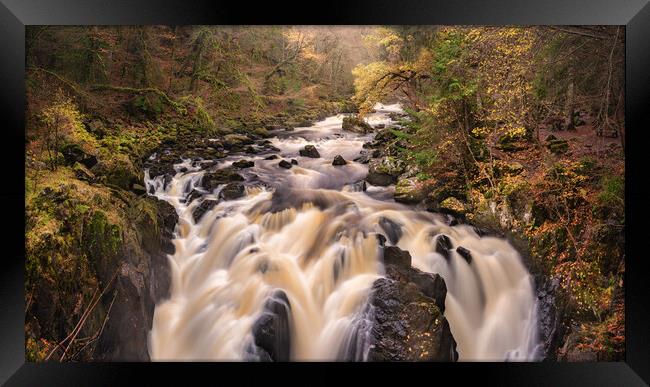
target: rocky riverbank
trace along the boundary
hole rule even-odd
[[[573,163],[570,154],[556,152],[557,139],[552,135],[545,141],[550,145],[544,149],[537,148],[527,140],[504,140],[504,144],[518,145],[504,148],[492,162],[493,180],[468,181],[468,168],[458,161],[446,162],[444,158],[433,167],[422,164],[412,145],[420,123],[412,121],[413,117],[403,114],[396,117],[401,120],[400,124],[378,130],[374,140],[365,144],[363,153],[356,161],[367,163],[369,167],[366,183],[376,186],[394,186],[393,200],[424,210],[446,214],[450,225],[462,223],[472,224],[481,235],[496,235],[509,240],[519,251],[528,269],[534,277],[540,318],[539,333],[542,344],[542,360],[616,360],[621,353],[622,315],[620,301],[623,287],[620,261],[624,243],[616,225],[620,223],[621,213],[608,200],[613,201],[614,180],[607,180],[607,169],[586,155]],[[540,153],[551,153],[556,160],[548,167],[525,164],[525,159]],[[475,158],[482,158],[480,141],[470,138]],[[575,258],[587,245],[594,250],[589,258]],[[583,219],[584,223],[566,226],[567,216]],[[616,160],[616,149],[612,148],[605,158]],[[547,193],[550,188],[555,191],[555,203]],[[605,183],[593,177],[605,173]]]
[[[26,347],[28,360],[35,361],[49,359],[148,361],[147,342],[155,304],[168,296],[170,283],[168,256],[175,250],[171,242],[178,219],[175,209],[168,203],[147,194],[143,182],[146,169],[153,175],[165,175],[168,180],[175,174],[173,165],[185,159],[216,161],[235,153],[254,154],[274,149],[266,139],[272,132],[289,131],[298,126],[306,126],[326,116],[351,109],[346,104],[323,103],[314,107],[302,109],[294,114],[281,113],[261,119],[245,119],[233,130],[213,135],[219,140],[211,142],[201,130],[191,130],[191,122],[168,116],[169,123],[156,129],[136,127],[115,137],[108,135],[109,127],[119,123],[98,118],[83,118],[72,111],[67,117],[77,129],[62,150],[62,165],[54,172],[42,171],[47,167],[27,152],[26,202],[27,276]],[[227,170],[207,174],[204,183],[208,189],[224,183],[232,183],[221,192],[224,200],[244,194],[237,171],[248,166],[243,162]],[[215,204],[205,201],[197,210],[197,218]],[[152,125],[135,121],[135,125]]]

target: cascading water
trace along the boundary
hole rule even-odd
[[[192,213],[202,200],[218,200],[220,187],[213,192],[202,191],[201,184],[204,173],[201,164],[187,160],[175,166],[177,173],[167,185],[161,176],[145,176],[146,189],[174,206],[179,215],[174,244],[176,249],[170,260],[172,277],[170,298],[156,306],[149,345],[151,360],[256,360],[259,356],[254,344],[253,330],[270,299],[280,302],[289,312],[288,325],[291,360],[336,360],[351,346],[355,347],[356,359],[364,360],[363,335],[369,328],[367,301],[374,281],[384,275],[380,247],[374,234],[382,234],[392,243],[411,253],[413,266],[423,271],[441,274],[448,286],[444,312],[456,341],[460,360],[536,360],[538,347],[536,306],[532,280],[515,249],[505,240],[492,237],[481,237],[468,225],[448,226],[441,216],[413,209],[386,199],[392,187],[369,187],[365,193],[354,186],[367,175],[367,166],[352,161],[372,137],[341,130],[342,114],[324,120],[311,127],[284,132],[270,140],[282,157],[295,159],[299,162],[290,169],[278,168],[278,160],[266,160],[265,156],[236,155],[223,159],[217,168],[224,168],[241,159],[253,159],[256,165],[241,172],[248,183],[245,196],[237,200],[221,201],[195,223]],[[447,259],[435,251],[435,239],[438,234],[448,235],[453,246],[462,246],[471,252],[470,264],[454,250]],[[401,112],[399,105],[379,106],[367,119],[371,125],[392,124],[388,112]],[[298,151],[308,144],[315,145],[322,158],[298,157]],[[187,205],[186,197],[194,188],[204,194]],[[384,223],[388,221],[399,226],[399,235],[391,235]],[[348,161],[347,165],[333,166],[332,160],[338,154]],[[288,303],[278,299],[277,289],[282,289]]]

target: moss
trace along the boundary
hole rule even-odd
[[[443,200],[440,204],[440,208],[441,210],[462,215],[466,213],[467,209],[464,203],[454,197],[450,197]]]
[[[567,141],[566,140],[556,139],[557,140],[552,140],[548,142],[547,147],[552,153],[557,154],[563,154],[567,152],[569,150],[569,146]]]
[[[90,219],[84,230],[84,241],[91,258],[96,261],[108,256],[112,256],[118,253],[122,240],[121,230],[118,225],[110,223],[105,212],[101,210],[96,210]]]
[[[128,156],[119,153],[112,155],[105,155],[103,159],[93,169],[96,175],[101,175],[101,180],[107,183],[121,188],[126,190],[130,189],[131,185],[135,182],[140,180],[139,172],[135,168]]]

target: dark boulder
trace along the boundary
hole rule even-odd
[[[187,196],[185,199],[185,203],[188,204],[189,204],[196,199],[202,196],[203,194],[199,191],[195,189],[193,189]]]
[[[414,268],[391,264],[386,264],[386,278],[377,279],[373,285],[370,303],[373,309],[371,328],[365,338],[369,348],[367,360],[374,361],[456,361],[458,357],[456,350],[456,343],[451,333],[448,322],[444,316],[444,302],[446,295],[446,286],[442,277],[436,274],[424,273]]]
[[[279,156],[274,154],[275,155],[271,155],[264,158],[264,160],[274,160],[278,158],[279,158]]]
[[[340,166],[345,165],[347,164],[346,160],[340,155],[337,155],[333,160],[332,165],[336,166]]]
[[[411,266],[411,257],[408,251],[402,250],[395,246],[386,246],[383,250],[383,260],[385,265],[394,265],[403,268],[407,268]]]
[[[252,331],[257,354],[261,360],[280,361],[290,361],[291,336],[290,328],[291,310],[291,305],[284,291],[280,290],[276,290],[266,303],[262,315],[254,324]]]
[[[393,245],[397,244],[403,233],[402,229],[402,225],[388,218],[384,217],[380,217],[378,221],[379,225],[386,234],[389,242]]]
[[[192,215],[195,223],[196,223],[202,218],[205,213],[209,211],[215,206],[218,204],[218,200],[207,199],[203,201],[193,210]]]
[[[294,159],[291,159],[291,164],[294,165],[298,165],[298,161]]]
[[[243,169],[244,168],[249,168],[254,166],[254,162],[250,160],[241,160],[234,162],[232,165],[237,168]]]
[[[388,142],[389,141],[396,139],[398,137],[392,131],[388,129],[385,129],[380,131],[375,135],[373,144],[378,145],[380,145]]]
[[[375,172],[371,172],[366,176],[366,181],[371,184],[377,186],[387,186],[393,184],[395,184],[397,180],[396,176],[389,175],[389,174]]]
[[[449,237],[443,234],[442,234],[437,237],[436,242],[436,246],[435,251],[443,256],[446,260],[450,260],[450,251],[453,247],[451,241]]]
[[[243,184],[239,182],[228,183],[220,192],[219,197],[224,200],[232,200],[240,198],[245,196],[245,188]]]
[[[292,163],[285,160],[281,160],[278,164],[278,166],[282,168],[289,169],[292,167]]]
[[[73,143],[69,143],[62,146],[60,150],[64,158],[65,164],[70,166],[78,162],[87,168],[91,168],[97,164],[98,160],[94,155],[90,155],[85,152],[78,144]]]
[[[366,179],[371,185],[385,186],[397,183],[398,176],[404,172],[405,166],[403,161],[394,157],[385,157],[380,159],[374,160],[369,164],[369,172]]]
[[[244,180],[244,178],[233,170],[233,169],[227,168],[211,171],[205,173],[202,179],[202,184],[205,189],[209,191],[213,191],[215,189],[220,185]]]
[[[158,224],[162,226],[160,232],[160,236],[162,244],[162,250],[168,254],[174,254],[175,248],[171,241],[174,237],[175,228],[179,218],[175,208],[169,203],[163,200],[156,200],[156,204],[158,216]]]
[[[456,251],[459,255],[465,259],[468,264],[471,264],[472,260],[472,256],[470,251],[467,249],[461,246],[456,247]]]
[[[360,155],[352,160],[354,161],[363,164],[368,164],[371,159],[371,158],[370,154],[365,151],[362,151]]]
[[[303,149],[299,150],[299,152],[300,156],[312,158],[320,158],[320,155],[318,151],[315,147],[314,145],[306,145]]]

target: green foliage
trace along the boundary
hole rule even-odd
[[[157,118],[163,111],[164,106],[162,101],[160,97],[157,95],[146,94],[137,96],[132,100],[132,105],[135,111],[137,111],[143,114],[147,117],[151,119]]]
[[[118,225],[110,223],[105,212],[101,210],[97,210],[93,214],[84,231],[84,240],[91,256],[95,260],[100,260],[113,255],[117,254],[122,241],[121,231]]]
[[[598,201],[597,206],[600,212],[611,213],[617,218],[620,218],[621,223],[625,224],[625,187],[624,176],[605,175],[602,179],[600,184],[601,188],[597,196]]]
[[[431,179],[432,177],[430,174],[422,172],[420,172],[416,175],[416,179],[419,181],[423,181]]]
[[[397,129],[391,128],[388,130],[399,139],[408,140],[412,138],[412,135],[409,134]]]
[[[438,158],[438,153],[433,149],[426,149],[413,152],[412,155],[417,165],[424,168],[428,168],[432,166],[437,162]]]

